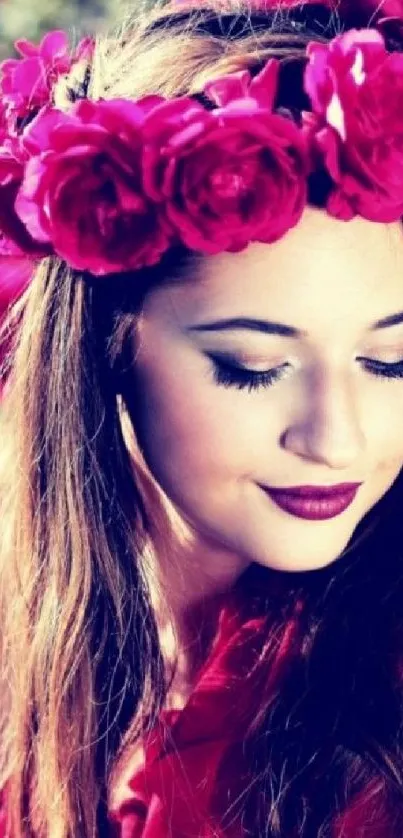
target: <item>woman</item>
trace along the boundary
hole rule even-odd
[[[1,227],[4,241],[39,264],[9,323],[21,318],[3,407],[1,535],[2,674],[2,774],[4,835],[54,838],[228,836],[392,838],[403,835],[402,648],[403,283],[402,39],[399,16],[313,4],[283,9],[161,7],[132,17],[117,31],[70,54],[62,33],[53,33],[38,47],[20,43],[21,60],[3,67],[4,138],[1,153]]]

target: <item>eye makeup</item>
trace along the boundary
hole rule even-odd
[[[236,358],[232,358],[227,354],[223,354],[205,353],[212,363],[213,380],[219,385],[227,387],[234,387],[238,389],[247,389],[249,392],[269,387],[283,379],[287,376],[291,365],[286,362],[270,369],[259,371],[249,369],[238,363]],[[393,363],[387,363],[367,358],[360,358],[364,368],[369,374],[384,380],[390,380],[403,379],[403,359]]]

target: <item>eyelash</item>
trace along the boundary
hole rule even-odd
[[[250,392],[255,390],[264,389],[270,386],[283,378],[285,370],[289,367],[288,363],[284,364],[279,367],[264,371],[252,371],[237,365],[233,365],[220,359],[210,354],[209,356],[213,363],[213,373],[214,381],[218,384],[227,387],[234,387],[241,390],[246,388]],[[385,363],[377,361],[366,361],[365,366],[368,372],[373,375],[387,380],[396,379],[403,379],[403,360],[395,363]]]

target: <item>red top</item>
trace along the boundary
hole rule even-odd
[[[247,765],[243,766],[242,749],[242,734],[253,710],[253,691],[256,699],[261,693],[256,694],[257,681],[251,676],[252,664],[257,661],[264,639],[265,616],[250,616],[239,600],[239,595],[235,594],[221,610],[217,635],[210,655],[200,672],[192,693],[183,709],[162,712],[158,723],[144,744],[145,765],[135,772],[129,783],[132,794],[117,810],[110,811],[113,838],[189,838],[195,836],[202,838],[241,838],[239,808],[245,784]],[[218,770],[222,754],[232,743],[231,760]],[[225,811],[230,809],[227,821],[232,824],[223,831],[217,826]]]
[[[110,831],[108,838],[232,838],[244,838],[241,820],[243,794],[248,786],[248,767],[243,758],[243,742],[245,729],[261,705],[263,691],[270,690],[290,658],[297,635],[297,619],[290,622],[276,651],[275,659],[268,672],[266,667],[253,666],[259,659],[267,634],[264,599],[260,595],[260,607],[252,594],[256,579],[252,572],[252,584],[246,577],[240,593],[236,588],[220,614],[217,634],[210,655],[200,672],[196,684],[183,710],[164,711],[144,745],[145,760],[128,781],[128,798],[116,808],[109,811]],[[331,838],[357,838],[358,834],[370,838],[391,838],[392,834],[382,816],[382,804],[373,783],[372,792],[357,798],[349,810],[335,822]],[[0,838],[6,838],[4,812],[0,812]]]
[[[253,570],[243,586],[222,609],[215,644],[186,705],[181,711],[164,712],[145,746],[145,764],[133,774],[128,783],[132,793],[116,810],[110,811],[112,829],[111,838],[230,838],[245,838],[245,831],[242,827],[242,793],[248,788],[250,777],[243,755],[244,730],[261,705],[263,693],[269,694],[298,645],[298,607],[279,644],[269,672],[266,666],[252,668],[258,660],[268,634],[264,599],[265,583],[259,572]],[[391,838],[394,833],[383,808],[382,785],[379,781],[370,783],[365,793],[356,796],[349,809],[335,819],[331,838]],[[274,582],[271,576],[268,581],[271,592]],[[252,595],[257,592],[261,606]],[[283,838],[298,838],[295,834]]]

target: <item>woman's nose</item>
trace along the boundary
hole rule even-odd
[[[283,447],[304,458],[323,463],[330,468],[347,470],[361,456],[365,445],[365,439],[359,407],[359,401],[356,384],[345,372],[338,371],[331,373],[327,372],[316,375],[306,393],[306,406],[301,416],[291,422],[282,435],[281,443]]]

